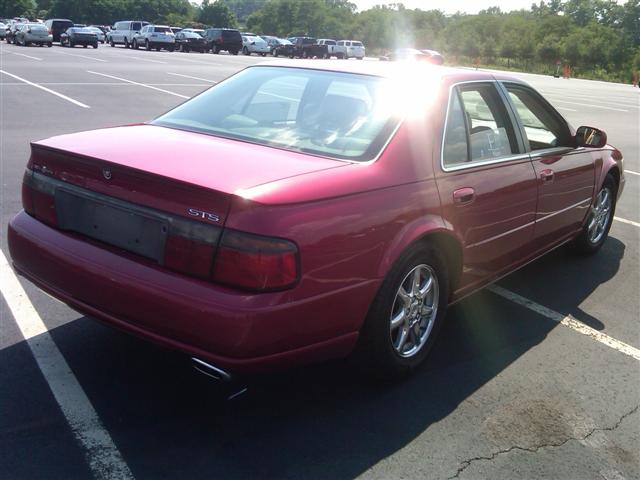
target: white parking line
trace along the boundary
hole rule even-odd
[[[73,433],[82,448],[94,477],[98,479],[134,479],[133,475],[109,434],[102,424],[90,401],[55,343],[46,326],[33,306],[4,255],[0,250],[0,290],[16,322],[56,400],[70,426]]]
[[[632,170],[626,170],[625,168],[624,172],[625,174],[629,173],[630,174],[640,176],[640,172],[630,171]]]
[[[96,87],[105,86],[130,86],[129,83],[119,82],[45,82],[38,84],[42,86],[46,85],[49,86],[98,86]],[[153,83],[148,86],[156,86],[160,87],[165,86],[194,87],[209,87],[211,84],[195,83]],[[0,86],[25,86],[25,84],[21,82],[0,82]]]
[[[129,56],[128,58],[134,59],[134,60],[150,62],[152,63],[167,64],[167,62],[165,62],[157,60],[143,58],[139,57]]]
[[[132,84],[140,86],[145,88],[152,89],[158,91],[185,99],[189,99],[190,97],[166,90],[149,85],[118,77],[102,73],[91,71],[86,71],[89,73],[106,77]]]
[[[492,285],[486,288],[492,292],[508,300],[520,305],[579,333],[588,336],[597,341],[603,344],[635,359],[640,361],[640,350],[625,343],[615,339],[578,321],[570,315],[563,315],[515,293],[505,289],[497,285]]]
[[[103,59],[101,59],[86,55],[76,54],[71,53],[63,52],[56,50],[57,55],[58,54],[88,59],[106,63],[108,63],[108,61]]]
[[[0,69],[0,73],[7,75],[26,84],[27,84],[61,98],[83,108],[91,108],[85,104],[75,100],[67,96],[47,88],[35,83],[29,81],[16,75],[10,73]]]
[[[599,105],[590,104],[579,102],[570,102],[562,100],[553,100],[554,103],[559,103],[575,105],[579,105],[584,107],[588,107],[597,108],[615,111],[622,112],[628,112],[628,110],[610,107]]]
[[[214,84],[219,83],[217,82],[212,80],[208,80],[203,78],[187,75],[169,72],[166,72],[170,75],[178,76],[188,78],[199,80]]]
[[[619,217],[615,216],[614,219],[615,220],[619,222],[631,225],[640,228],[640,223],[629,220]]]
[[[28,55],[20,53],[14,52],[5,52],[7,53],[24,57],[35,60],[40,61],[44,60],[41,58],[35,57]]]

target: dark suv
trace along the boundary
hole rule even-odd
[[[219,53],[222,49],[236,56],[240,50],[241,51],[243,46],[242,37],[239,31],[235,29],[223,28],[210,28],[204,31],[203,37],[205,38],[207,48],[213,53]]]
[[[64,32],[70,27],[74,27],[74,23],[68,19],[47,19],[44,23],[47,28],[48,28],[49,32],[53,37],[53,42],[60,42],[60,35]]]

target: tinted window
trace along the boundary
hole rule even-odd
[[[352,46],[362,46],[364,45],[360,42],[352,42]]]
[[[443,149],[443,162],[445,166],[449,166],[463,163],[468,161],[468,153],[467,134],[464,113],[459,98],[458,92],[454,90],[451,97],[447,119]]]
[[[460,87],[460,93],[463,109],[465,113],[469,135],[469,142],[472,161],[492,159],[517,153],[517,145],[514,132],[505,107],[494,85],[490,84],[470,84]]]
[[[222,37],[226,40],[236,41],[240,41],[242,40],[239,31],[233,30],[223,30],[222,33]]]
[[[369,160],[375,157],[387,140],[399,120],[390,106],[389,99],[395,90],[388,80],[370,76],[281,67],[253,67],[245,70],[171,111],[153,122],[164,126],[196,131],[229,138],[234,138],[295,151],[302,151],[331,157],[358,160]]]
[[[131,25],[131,30],[132,30],[136,31],[141,29],[142,27],[142,23],[140,22],[132,22]]]
[[[568,127],[562,118],[546,105],[543,99],[535,92],[527,88],[507,84],[505,86],[509,93],[510,98],[515,107],[525,132],[531,150],[538,150],[556,147],[573,145]]]

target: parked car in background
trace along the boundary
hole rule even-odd
[[[98,27],[92,26],[88,27],[86,27],[87,30],[95,33],[100,43],[104,44],[106,40],[106,36],[103,31],[103,30]]]
[[[437,65],[441,65],[444,63],[444,59],[439,52],[432,50],[420,50],[412,48],[399,48],[388,55],[380,57],[380,60],[387,61],[415,61],[429,63]]]
[[[244,55],[250,55],[253,53],[255,53],[265,57],[267,53],[270,53],[270,47],[264,39],[259,36],[255,35],[242,35],[242,39],[243,45],[242,51]]]
[[[171,30],[174,35],[181,31],[183,29],[179,27],[170,27]]]
[[[96,33],[86,28],[70,27],[60,35],[60,45],[73,48],[77,45],[81,45],[86,49],[89,45],[96,49],[98,48],[98,39]]]
[[[155,25],[145,25],[139,33],[135,34],[132,40],[132,47],[135,49],[142,47],[148,50],[154,49],[158,51],[164,49],[173,52],[175,48],[175,37],[169,26]]]
[[[294,57],[305,58],[327,58],[328,50],[327,45],[318,45],[315,38],[309,37],[293,37],[289,39],[293,45],[292,53]]]
[[[150,24],[144,21],[121,21],[115,23],[112,29],[107,36],[107,42],[113,47],[120,44],[124,45],[126,48],[130,48],[134,37],[145,26]]]
[[[17,22],[13,21],[15,22],[9,24],[9,26],[6,30],[5,39],[8,44],[10,44],[14,42],[14,37],[16,33],[16,31],[24,24],[21,22]]]
[[[361,41],[347,40],[339,40],[335,49],[337,57],[343,59],[356,58],[359,60],[363,59],[365,55],[365,48]]]
[[[318,39],[317,42],[320,45],[326,45],[327,47],[327,51],[328,57],[335,56],[337,56],[338,52],[337,51],[337,44],[336,40],[330,39]]]
[[[590,126],[573,129],[556,109],[528,84],[504,74],[441,68],[406,67],[376,62],[365,64],[307,62],[274,64],[251,66],[147,124],[67,134],[32,143],[22,187],[23,208],[8,226],[8,246],[15,269],[42,289],[89,316],[189,355],[205,370],[227,379],[236,373],[264,372],[353,354],[365,369],[385,377],[402,377],[425,361],[445,320],[446,307],[565,243],[578,252],[593,254],[604,246],[625,181],[622,153],[606,143],[606,133]]]
[[[28,46],[32,44],[42,46],[46,45],[50,48],[52,46],[53,38],[44,24],[36,23],[25,23],[20,25],[22,27],[15,32],[14,41],[16,45]]]
[[[242,36],[237,29],[223,28],[209,28],[204,31],[203,36],[207,42],[207,47],[212,53],[216,54],[222,51],[226,51],[231,54],[236,55],[242,50],[243,46]]]
[[[185,32],[191,32],[196,33],[202,36],[204,35],[204,29],[190,28],[185,28],[180,31]]]
[[[269,45],[271,54],[275,57],[282,56],[289,57],[293,58],[293,52],[294,48],[293,44],[289,40],[281,38],[274,37],[270,37],[267,43]]]
[[[5,39],[7,30],[7,26],[4,22],[0,22],[0,39]]]
[[[207,45],[205,39],[199,34],[195,32],[189,31],[179,31],[175,36],[175,48],[180,51],[183,52],[197,51],[203,53],[207,51]]]
[[[54,42],[60,42],[60,35],[64,32],[70,27],[74,25],[72,21],[68,19],[63,19],[56,18],[45,20],[44,25],[48,28],[49,32],[52,36]]]

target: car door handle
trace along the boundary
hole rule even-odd
[[[472,203],[475,199],[475,192],[473,188],[469,187],[466,187],[455,190],[453,193],[453,200],[456,205],[466,205]]]
[[[549,169],[546,169],[540,172],[540,178],[543,183],[549,183],[553,181],[554,179],[554,174],[553,170]]]

